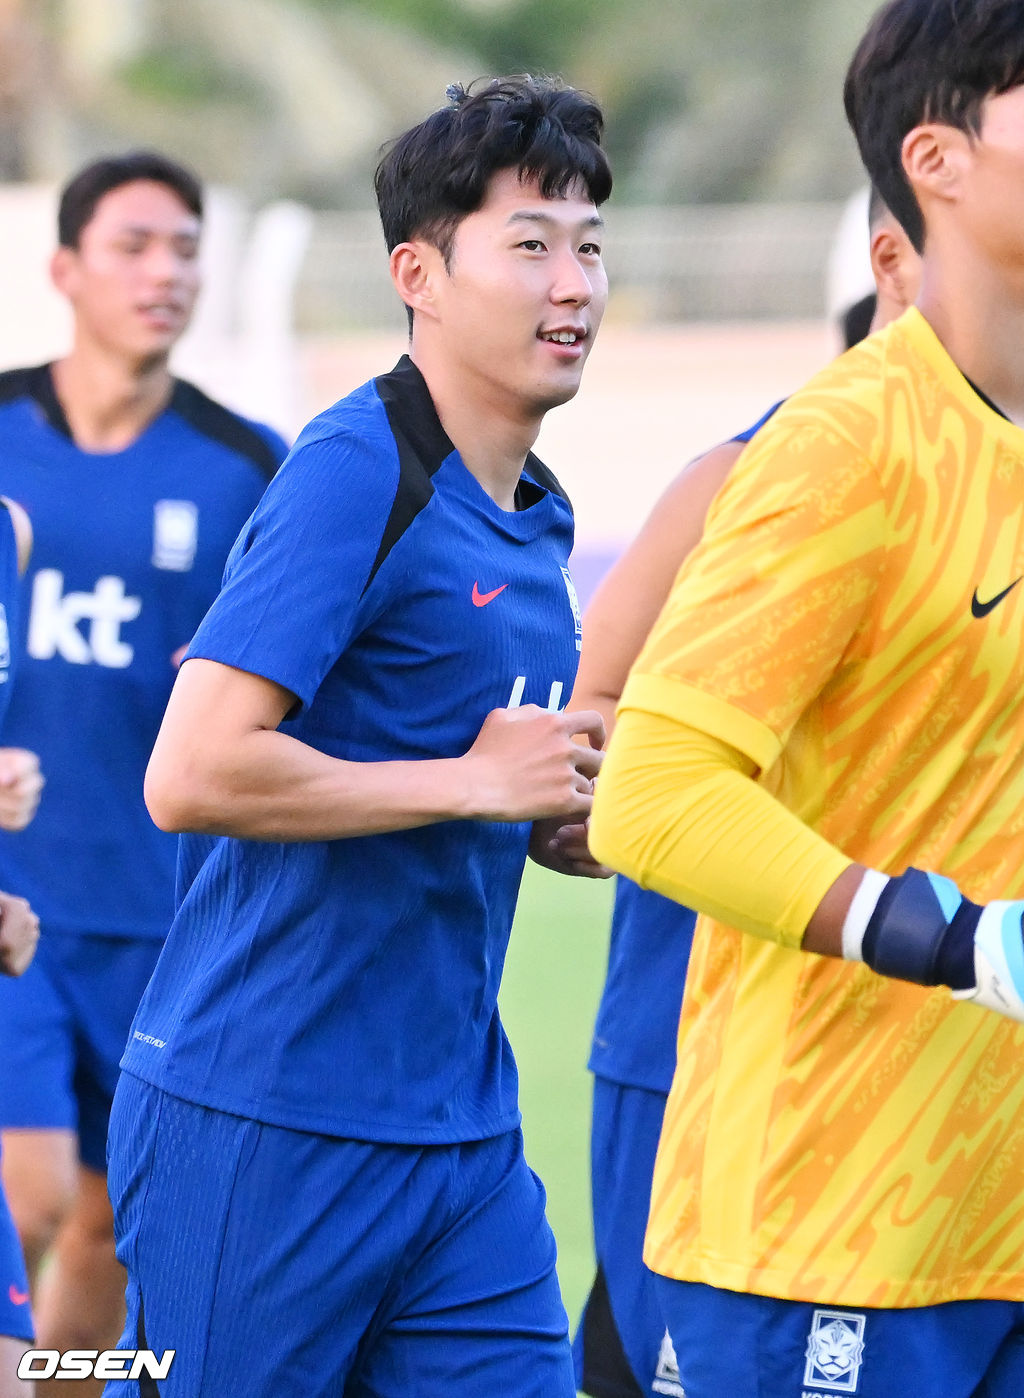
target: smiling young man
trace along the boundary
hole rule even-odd
[[[34,1282],[43,1253],[57,1240],[35,1295],[39,1343],[60,1348],[110,1346],[122,1326],[124,1275],[115,1258],[105,1175],[106,1127],[120,1059],[134,1012],[172,918],[176,841],[154,827],[142,801],[144,771],[175,674],[174,654],[188,642],[217,592],[226,555],[286,448],[274,432],[241,419],[172,375],[167,358],[189,319],[198,293],[202,192],[194,174],[157,153],[135,152],[94,162],[73,176],[61,195],[52,277],[74,314],[72,349],[53,364],[0,374],[0,487],[26,506],[36,534],[22,622],[11,638],[23,654],[3,740],[41,754],[48,781],[35,823],[18,835],[0,837],[0,885],[25,894],[41,918],[44,934],[36,961],[19,982],[0,982],[0,1106],[6,1186]]]
[[[955,1398],[1011,1398],[1024,1390],[1024,1082],[1020,1070],[1024,1013],[1024,593],[1024,52],[1022,0],[893,0],[874,18],[847,73],[846,107],[871,178],[923,256],[918,305],[793,394],[735,465],[626,685],[594,812],[593,849],[645,886],[701,909],[680,1019],[677,1062],[655,1169],[645,1260],[655,1271],[687,1398],[846,1393],[881,1398],[912,1392]]]
[[[167,1398],[218,1398],[243,1384],[252,1398],[439,1393],[569,1398],[575,1387],[542,1189],[522,1157],[515,1065],[497,1013],[497,991],[526,851],[567,873],[598,874],[582,839],[604,729],[597,714],[561,712],[576,674],[580,618],[567,568],[573,517],[559,486],[530,450],[545,413],[574,395],[606,302],[598,207],[611,190],[599,109],[588,97],[551,83],[511,78],[449,93],[450,104],[398,139],[383,158],[375,181],[394,282],[411,315],[410,355],[310,423],[234,549],[221,593],[187,652],[149,768],[147,798],[158,823],[184,832],[180,910],[132,1031],[111,1124],[111,1188],[130,1305],[124,1345],[176,1350]]]

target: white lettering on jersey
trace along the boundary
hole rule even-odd
[[[173,571],[189,571],[195,559],[198,540],[198,508],[194,502],[183,500],[157,500],[154,505],[154,522],[152,564],[157,568]]]
[[[582,613],[574,584],[568,568],[562,566],[561,571],[566,588],[574,621],[576,650],[580,652],[582,643]]]
[[[527,681],[527,676],[518,676],[515,681],[506,707],[512,709],[521,707]],[[551,684],[546,710],[556,713],[560,707],[564,684],[560,681],[555,681]]]
[[[10,641],[8,621],[5,606],[0,602],[0,684],[6,683],[9,677],[10,661]]]
[[[107,668],[124,668],[131,664],[135,649],[120,638],[120,626],[137,618],[143,605],[140,598],[126,595],[124,580],[114,576],[99,577],[93,592],[63,592],[64,575],[57,569],[41,569],[36,575],[33,587],[27,646],[28,654],[37,659],[51,659],[56,655],[73,664],[96,663]],[[83,620],[90,622],[87,642],[78,625]]]

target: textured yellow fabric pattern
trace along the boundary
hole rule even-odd
[[[846,856],[892,873],[914,865],[948,874],[975,900],[1024,895],[1024,583],[1024,433],[987,408],[962,378],[920,313],[915,310],[826,369],[790,400],[748,448],[711,510],[705,540],[684,566],[624,694],[621,708],[709,729],[758,763],[763,785]],[[808,955],[705,920],[698,930],[680,1022],[679,1059],[656,1168],[646,1261],[664,1274],[774,1296],[861,1306],[905,1307],[978,1297],[1024,1300],[1024,1028],[949,996],[877,977],[866,968]]]
[[[615,740],[607,754],[591,819],[589,845],[594,855],[641,885],[740,930],[799,949],[809,921],[829,889],[852,862],[754,780],[755,764],[738,750],[703,731],[651,711],[628,709],[619,714]],[[693,717],[697,710],[692,691],[687,703]],[[656,823],[647,817],[656,810]]]

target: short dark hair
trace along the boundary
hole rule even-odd
[[[868,211],[868,226],[869,234],[874,232],[878,226],[887,216],[891,216],[891,212],[881,195],[876,185],[872,183],[869,190]]]
[[[846,309],[839,319],[839,325],[844,349],[853,348],[868,336],[877,310],[877,293],[871,292]]]
[[[1024,0],[890,0],[873,18],[852,59],[844,86],[845,109],[869,176],[920,254],[924,248],[925,230],[921,210],[902,166],[902,142],[915,125],[930,121],[946,124],[974,136],[981,131],[981,108],[985,99],[1024,84]]]
[[[483,204],[490,179],[499,171],[515,168],[523,177],[536,179],[544,198],[563,197],[577,181],[597,206],[611,193],[612,175],[602,144],[603,112],[594,99],[553,79],[518,76],[482,80],[468,88],[454,84],[447,89],[448,104],[388,144],[375,173],[375,190],[388,251],[413,237],[423,237],[438,248],[449,265],[457,225]]]
[[[137,150],[120,155],[101,158],[83,167],[67,182],[61,193],[58,211],[58,240],[62,247],[77,248],[83,230],[90,221],[101,198],[112,190],[136,181],[150,181],[164,185],[174,192],[190,212],[201,219],[203,214],[203,190],[199,178],[188,168],[155,151]]]

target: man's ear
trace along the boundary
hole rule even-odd
[[[972,142],[969,133],[942,123],[924,123],[912,129],[904,139],[901,152],[904,171],[917,199],[927,198],[954,201],[960,197],[964,176],[970,163]]]
[[[903,309],[907,308],[914,298],[908,294],[903,262],[903,249],[898,234],[884,224],[873,233],[870,245],[870,259],[878,293]]]
[[[390,255],[390,273],[397,292],[407,307],[417,316],[437,318],[437,294],[439,278],[447,276],[443,257],[438,249],[420,238],[396,246]]]
[[[49,268],[51,281],[57,290],[64,296],[68,296],[70,292],[77,255],[75,250],[64,246],[59,246],[52,255]]]

